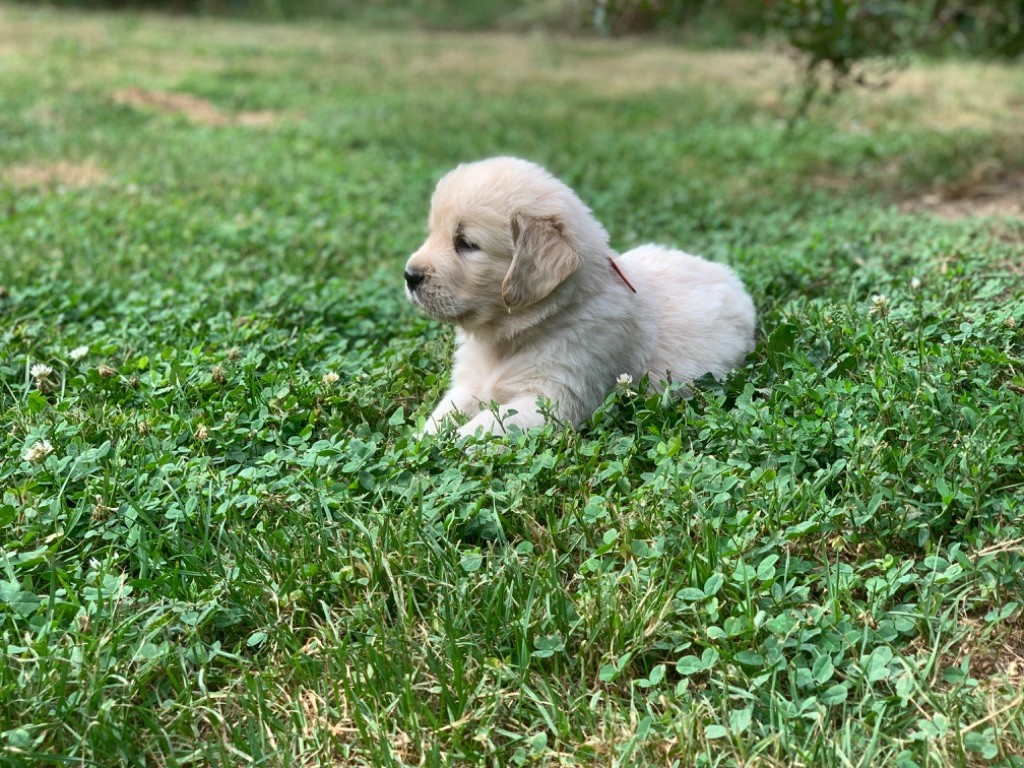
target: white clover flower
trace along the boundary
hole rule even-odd
[[[208,439],[208,431],[207,427],[203,424],[199,424],[194,434],[195,439],[201,441]]]
[[[919,277],[913,277],[910,282],[910,286],[911,290],[916,291],[920,289],[922,282]]]
[[[37,463],[53,452],[53,446],[49,441],[44,439],[36,442],[23,453],[23,459],[31,463]]]
[[[635,390],[632,387],[633,383],[633,379],[631,375],[627,373],[621,373],[616,380],[616,389],[625,396],[632,396],[636,394]]]
[[[69,356],[73,361],[77,361],[81,359],[86,356],[89,352],[89,345],[83,345],[73,349],[69,352]]]
[[[30,374],[34,379],[39,380],[43,379],[50,375],[53,371],[51,367],[45,364],[40,363],[33,365],[30,369]]]
[[[887,314],[889,301],[888,297],[884,295],[879,294],[872,297],[872,306],[868,313],[872,315],[877,314],[884,317]]]
[[[322,384],[325,386],[329,386],[336,383],[340,380],[340,376],[334,372],[329,372],[324,374],[322,378]]]

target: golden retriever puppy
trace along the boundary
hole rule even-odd
[[[439,181],[432,199],[427,240],[408,260],[404,273],[408,298],[428,316],[457,326],[457,346],[450,389],[426,422],[426,432],[437,432],[447,417],[468,416],[458,432],[502,434],[512,425],[525,429],[543,423],[543,401],[558,418],[577,425],[593,414],[623,373],[638,381],[646,374],[655,387],[668,381],[685,382],[709,373],[719,377],[742,363],[754,345],[755,308],[739,279],[729,267],[657,245],[644,245],[619,256],[610,248],[606,231],[570,188],[533,163],[508,156],[458,166]]]

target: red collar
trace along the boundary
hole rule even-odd
[[[609,263],[613,269],[625,284],[633,293],[637,293],[636,289],[633,286],[625,276],[616,263],[615,260],[609,257]]]

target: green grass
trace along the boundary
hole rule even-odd
[[[901,211],[898,200],[1022,173],[1015,111],[958,111],[923,92],[849,95],[789,135],[768,54],[696,54],[642,43],[374,32],[338,26],[249,25],[143,16],[73,15],[0,6],[0,640],[0,764],[15,766],[476,766],[1024,766],[1024,500],[1024,286],[1020,219],[947,221]],[[734,264],[760,310],[759,346],[742,371],[681,401],[617,391],[581,431],[547,427],[467,454],[460,444],[412,436],[445,387],[452,332],[418,316],[401,294],[401,265],[422,238],[432,184],[455,163],[502,152],[535,158],[578,189],[622,248],[655,239]],[[125,89],[193,93],[219,109],[215,125],[125,102]],[[1011,107],[1024,92],[1021,70],[986,68],[977,81]],[[960,64],[913,70],[940,89]],[[271,110],[275,124],[247,128],[237,115]]]

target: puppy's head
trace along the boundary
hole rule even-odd
[[[538,166],[516,158],[495,158],[458,167],[439,181],[432,199],[427,240],[410,258],[405,269],[406,291],[411,301],[432,317],[470,329],[498,324],[506,317],[523,313],[543,303],[582,266],[588,247],[607,247],[607,235],[571,190]]]

